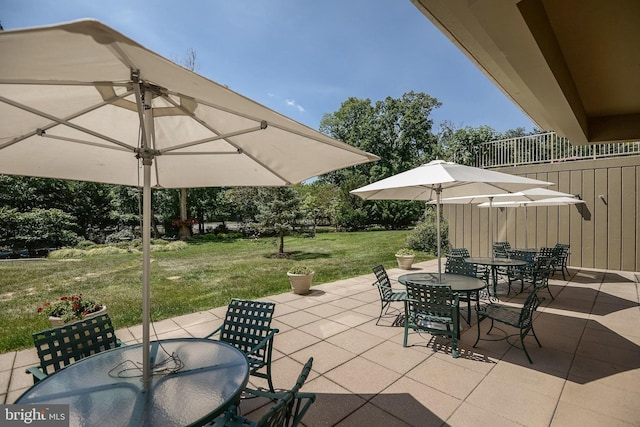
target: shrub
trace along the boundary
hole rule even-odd
[[[54,259],[74,259],[81,258],[86,256],[87,251],[80,249],[75,249],[62,249],[50,252],[47,258]]]
[[[299,265],[295,266],[292,266],[288,271],[288,273],[293,274],[299,274],[304,275],[309,274],[313,272],[313,270],[311,267],[304,265]]]
[[[413,249],[425,252],[437,253],[437,230],[435,218],[435,212],[428,210],[425,216],[425,220],[419,223],[408,237],[408,246]],[[448,223],[441,217],[441,250],[445,250],[448,246]]]
[[[119,248],[114,246],[106,246],[102,247],[98,247],[90,249],[86,252],[86,256],[109,255],[128,253],[126,249]]]
[[[106,237],[105,243],[109,245],[115,244],[123,242],[129,242],[133,241],[135,237],[136,237],[132,231],[127,229],[124,229],[111,234]]]

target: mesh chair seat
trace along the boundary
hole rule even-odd
[[[524,351],[526,356],[530,363],[533,363],[524,343],[524,338],[531,333],[535,339],[540,348],[541,344],[537,337],[533,328],[533,316],[538,307],[544,299],[537,296],[537,292],[538,288],[534,287],[521,309],[496,303],[491,303],[477,308],[477,338],[473,346],[475,348],[480,340],[480,325],[481,321],[487,318],[491,320],[491,325],[486,334],[489,335],[494,326],[494,322],[498,322],[518,329],[518,335],[520,344],[520,348]],[[510,335],[505,334],[504,338],[511,346],[516,346],[514,343],[509,341]],[[489,341],[496,341],[496,339],[489,339]]]

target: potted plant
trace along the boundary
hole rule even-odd
[[[314,274],[315,273],[310,267],[303,265],[298,266],[294,266],[289,269],[287,273],[293,290],[295,294],[305,294],[309,293]]]
[[[81,293],[73,295],[60,297],[52,302],[46,302],[36,311],[40,314],[48,316],[52,326],[60,326],[64,324],[76,321],[86,317],[91,317],[105,313],[107,309],[106,305],[100,304],[89,298],[85,298]]]
[[[405,270],[410,270],[414,261],[416,253],[413,249],[405,247],[398,250],[395,255],[398,263],[398,267]]]

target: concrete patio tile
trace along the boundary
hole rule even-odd
[[[326,318],[330,317],[334,315],[340,314],[345,312],[345,309],[328,303],[306,309],[307,312],[313,314],[322,318]]]
[[[278,318],[279,317],[290,313],[299,311],[299,309],[289,305],[285,303],[276,303],[274,310],[274,318]]]
[[[398,379],[398,375],[393,371],[361,357],[357,357],[324,374],[324,376],[353,393],[356,393],[361,395],[376,394],[388,387],[392,383]]]
[[[546,373],[561,377],[566,379],[574,354],[560,351],[547,347],[538,347],[534,340],[526,343],[529,354],[533,362],[529,362],[523,350],[514,346],[502,357],[502,361],[533,369],[537,371]]]
[[[329,316],[328,319],[345,325],[351,327],[356,327],[364,324],[371,321],[371,317],[354,311],[345,311]]]
[[[279,329],[279,333],[283,333],[292,329],[294,329],[293,327],[287,324],[281,322],[276,318],[274,318],[271,323],[271,328]]]
[[[312,297],[304,295],[297,295],[298,298],[291,300],[287,301],[285,304],[298,310],[303,310],[315,306],[317,306],[323,303],[322,301]],[[311,293],[317,292],[319,291],[312,290]]]
[[[350,392],[342,387],[322,376],[319,376],[312,380],[305,383],[304,392],[311,392],[316,394],[316,401],[309,409],[303,421],[304,425],[309,427],[322,426],[333,426],[365,404],[366,400],[359,396]]]
[[[386,341],[361,354],[361,356],[378,364],[386,367],[400,374],[404,374],[411,370],[424,361],[426,357],[423,353],[409,348],[404,348],[400,345],[390,341]]]
[[[189,335],[195,338],[202,338],[208,335],[213,332],[222,325],[224,319],[215,319],[213,320],[184,327],[183,328]]]
[[[9,352],[0,354],[0,372],[8,370],[11,370],[14,365],[14,361],[16,357],[17,353],[16,351],[13,351]],[[0,387],[0,393],[2,389]]]
[[[274,347],[276,347],[278,351],[288,355],[321,341],[319,338],[296,329],[293,329],[282,333],[277,334],[274,343]]]
[[[340,427],[376,426],[395,427],[402,427],[409,425],[389,413],[382,410],[376,406],[370,403],[367,403],[335,426]]]
[[[21,369],[35,365],[39,365],[39,358],[36,351],[35,347],[33,347],[28,349],[15,352],[15,357],[13,363],[13,368],[21,368]]]
[[[517,379],[518,386],[534,392],[549,396],[557,399],[562,392],[565,382],[564,377],[560,377],[533,369],[528,366],[522,366],[509,363],[499,363],[491,370],[489,375],[493,380],[508,382]]]
[[[446,426],[457,427],[467,427],[471,424],[475,427],[520,427],[524,425],[528,426],[533,425],[528,423],[521,423],[508,419],[492,410],[494,408],[483,408],[464,402],[460,406],[447,421]]]
[[[282,316],[278,316],[278,321],[286,324],[293,327],[297,328],[302,326],[316,321],[321,319],[320,317],[312,314],[302,310],[300,311],[292,312],[288,314]]]
[[[403,333],[403,329],[398,327],[393,327],[377,325],[375,324],[375,320],[370,320],[367,322],[356,326],[356,329],[370,334],[379,336],[386,339],[389,339]]]
[[[324,339],[337,334],[346,330],[350,329],[350,327],[341,323],[335,322],[331,320],[327,319],[322,319],[302,326],[298,329],[315,336],[319,338]]]
[[[635,344],[618,336],[616,339],[610,338],[606,341],[597,341],[597,342],[582,340],[577,350],[576,354],[582,356],[604,361],[624,367],[635,368],[640,367],[640,348]],[[605,334],[612,337],[615,335]]]
[[[32,386],[33,384],[33,377],[31,374],[27,374],[24,369],[16,369],[12,371],[11,376],[9,383],[8,392],[23,390]]]
[[[4,370],[0,371],[0,396],[6,397],[7,392],[8,394],[9,389],[10,381],[12,373],[12,369],[7,369],[9,370]]]
[[[483,380],[485,375],[473,370],[462,368],[459,365],[431,356],[405,375],[410,378],[432,388],[461,400],[465,399],[477,386]]]
[[[560,401],[552,422],[550,427],[575,427],[596,426],[619,427],[626,427],[637,426],[637,423],[627,422],[589,409],[565,402]]]
[[[449,354],[437,353],[430,357],[438,358],[442,360],[468,370],[474,371],[482,375],[485,375],[494,368],[499,361],[497,358],[475,352],[476,348],[471,351],[464,351],[460,353],[458,358],[452,358]]]
[[[381,307],[379,301],[379,295],[378,297],[378,301],[374,303],[371,303],[356,307],[351,310],[355,313],[363,314],[369,318],[374,317],[377,319],[380,313],[380,309]]]
[[[209,313],[216,317],[220,319],[224,319],[226,315],[227,310],[227,306],[226,305],[224,306],[218,307],[208,310]]]
[[[364,292],[356,293],[351,295],[351,298],[361,301],[368,304],[373,303],[379,303],[380,297],[378,292],[362,291]]]
[[[115,333],[118,339],[120,339],[123,343],[127,343],[126,344],[139,342],[139,340],[134,337],[129,328],[121,328],[115,330]],[[142,338],[140,336],[140,342]]]
[[[360,354],[377,345],[384,341],[384,338],[354,329],[349,329],[339,334],[329,337],[326,341],[355,354]]]
[[[185,315],[173,318],[174,322],[181,328],[187,328],[196,325],[208,322],[219,319],[208,311],[202,311],[204,312],[199,312]]]
[[[596,412],[614,419],[623,421],[637,425],[640,421],[640,407],[637,402],[640,402],[640,391],[630,391],[601,384],[599,381],[593,381],[586,384],[578,384],[568,381],[559,400],[562,403],[569,403]]]
[[[153,326],[151,332],[152,335],[154,331],[159,335],[180,329],[179,325],[171,319],[167,319],[159,321],[153,321]],[[142,325],[136,325],[128,328],[133,337],[138,340],[141,340],[143,335]]]
[[[325,341],[321,341],[317,343],[289,355],[289,357],[301,363],[305,363],[310,357],[314,357],[313,370],[321,374],[323,374],[335,368],[356,357],[357,355],[344,349]]]
[[[394,414],[408,424],[414,426],[441,426],[461,404],[461,400],[406,377],[403,377],[369,401],[389,413]]]
[[[516,378],[506,379],[495,376],[490,372],[487,376],[473,391],[465,401],[478,407],[486,408],[499,416],[527,426],[548,426],[551,422],[558,398],[530,390],[521,386]]]
[[[332,301],[331,304],[344,309],[348,309],[350,310],[363,305],[368,304],[361,301],[345,296],[345,297]]]

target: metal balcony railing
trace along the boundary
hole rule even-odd
[[[477,166],[485,168],[514,166],[532,164],[561,162],[633,155],[640,155],[640,141],[604,144],[606,143],[576,146],[572,146],[567,138],[559,136],[553,132],[539,134],[487,142],[480,145],[476,160]]]

